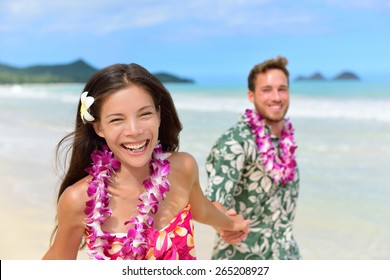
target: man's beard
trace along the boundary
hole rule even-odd
[[[279,113],[277,116],[273,116],[272,114],[268,114],[267,111],[268,110],[264,110],[255,105],[256,110],[262,117],[264,121],[268,124],[278,123],[284,120],[285,116],[287,113],[289,106],[287,106],[281,116]]]

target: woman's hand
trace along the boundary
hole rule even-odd
[[[229,209],[225,214],[229,216],[234,222],[233,230],[227,230],[219,229],[218,231],[222,239],[227,243],[232,244],[236,244],[240,242],[246,238],[249,232],[249,230],[250,220],[244,220],[242,215],[238,215],[236,211],[233,209]]]

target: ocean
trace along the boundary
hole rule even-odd
[[[288,116],[294,124],[298,148],[297,158],[301,176],[301,188],[294,232],[304,259],[390,259],[390,83],[381,83],[338,81],[303,81],[291,83],[290,93],[291,97]],[[58,175],[55,168],[54,153],[56,144],[73,126],[78,98],[83,88],[83,84],[36,84],[32,85],[0,85],[0,161],[0,192],[13,194],[21,202],[9,203],[9,207],[21,208],[25,205],[39,209],[53,217]],[[202,186],[206,184],[205,161],[212,145],[221,134],[235,123],[239,114],[252,105],[246,99],[247,90],[245,85],[235,85],[167,84],[175,103],[183,125],[179,149],[193,154],[198,162]]]

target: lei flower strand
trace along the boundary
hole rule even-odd
[[[95,150],[91,156],[93,163],[92,167],[85,169],[92,176],[92,180],[88,181],[89,185],[87,192],[89,197],[93,198],[87,202],[84,212],[87,216],[85,219],[86,224],[92,231],[88,238],[95,244],[91,250],[90,257],[97,259],[106,259],[103,253],[104,245],[94,242],[99,238],[105,239],[109,237],[109,233],[100,230],[100,225],[104,223],[104,221],[110,217],[112,213],[111,209],[108,207],[110,194],[108,192],[108,185],[111,180],[113,174],[120,166],[120,162],[114,158],[112,152],[109,151],[107,146],[103,146],[103,151]]]
[[[144,259],[149,246],[148,235],[154,224],[154,219],[149,215],[149,211],[153,214],[157,213],[159,203],[164,200],[166,194],[170,189],[170,184],[167,178],[170,171],[170,165],[167,159],[170,155],[170,153],[163,153],[161,144],[156,146],[153,152],[152,158],[149,164],[152,171],[151,176],[142,183],[146,191],[139,196],[140,203],[137,206],[139,214],[134,216],[128,221],[125,224],[131,223],[135,227],[128,229],[127,238],[123,245],[122,252],[130,258],[128,259]]]
[[[294,140],[294,132],[293,127],[289,119],[285,119],[279,142],[280,148],[280,153],[277,157],[274,146],[273,146],[270,134],[267,134],[265,130],[265,126],[260,115],[253,110],[247,109],[245,112],[246,119],[255,136],[259,157],[263,164],[266,170],[273,179],[276,184],[280,183],[284,186],[286,186],[287,182],[294,180],[296,172],[295,167],[296,169],[295,151],[297,147]]]
[[[170,171],[170,165],[167,159],[171,153],[163,153],[161,144],[158,144],[153,151],[152,158],[149,164],[152,172],[151,176],[143,182],[145,190],[139,197],[140,202],[137,206],[139,213],[126,222],[125,225],[130,224],[131,226],[127,233],[126,239],[121,250],[122,259],[144,259],[149,246],[148,234],[152,231],[154,224],[154,220],[148,213],[157,213],[159,203],[165,198],[166,194],[170,189],[170,184],[167,178]],[[94,151],[92,155],[93,166],[85,170],[94,178],[89,182],[88,195],[92,198],[86,203],[85,214],[87,215],[86,224],[91,230],[91,234],[87,236],[93,245],[90,249],[89,256],[94,259],[108,259],[104,253],[104,249],[109,250],[111,247],[108,243],[111,237],[110,233],[100,230],[100,225],[111,216],[112,212],[108,206],[110,196],[108,192],[108,186],[113,174],[120,166],[120,162],[116,160],[105,145],[102,151]]]

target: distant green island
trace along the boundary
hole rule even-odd
[[[77,60],[69,64],[49,65],[38,65],[27,67],[15,67],[3,64],[0,64],[0,84],[13,84],[36,83],[84,83],[98,70],[82,60]],[[180,77],[164,72],[160,72],[158,73],[152,73],[163,83],[194,83],[194,80]]]

